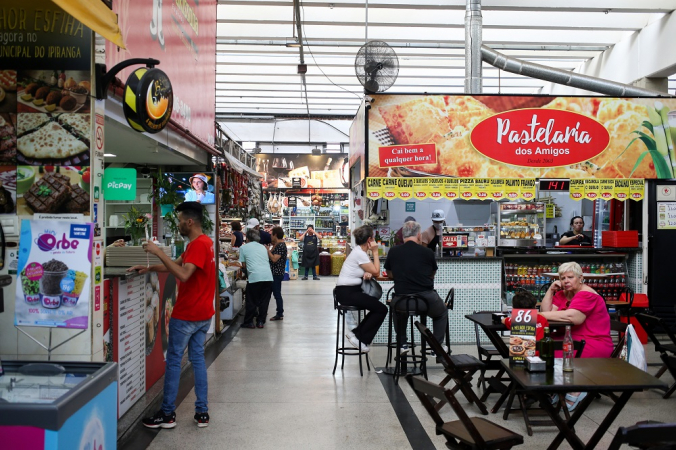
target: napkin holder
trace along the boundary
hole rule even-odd
[[[536,356],[529,356],[525,358],[526,364],[526,370],[533,372],[542,372],[546,371],[546,362],[540,358]]]

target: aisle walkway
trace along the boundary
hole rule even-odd
[[[332,376],[335,339],[335,312],[331,301],[335,278],[328,277],[318,280],[284,282],[285,321],[267,323],[264,329],[240,329],[229,344],[209,367],[209,411],[211,420],[208,428],[197,428],[193,421],[195,393],[190,392],[177,409],[178,426],[173,430],[147,431],[156,435],[148,448],[161,450],[234,449],[385,449],[445,449],[445,439],[436,435],[431,420],[405,383],[395,388],[390,377],[371,371],[360,377],[356,358],[347,358],[345,370]],[[676,397],[664,401],[658,392],[636,393],[611,428],[613,435],[619,425],[630,425],[639,420],[655,420],[676,422]],[[528,437],[521,416],[514,413],[507,422],[502,420],[502,415],[491,414],[487,418],[524,435],[525,443],[519,449],[544,449],[556,435],[555,428],[536,428],[534,437]],[[594,402],[576,428],[583,441],[589,438],[609,407],[609,400],[605,398]],[[384,347],[374,347],[370,355],[378,367],[385,365]],[[429,379],[438,381],[443,377],[438,365],[433,365]],[[454,353],[475,353],[475,346],[455,346]],[[613,436],[608,433],[597,448],[606,448]],[[476,415],[475,408],[458,398],[471,415]],[[446,406],[441,412],[447,420],[454,416]],[[272,299],[268,316],[274,315],[275,307]],[[492,406],[498,396],[492,395],[487,402]],[[655,361],[651,345],[647,354]],[[671,380],[666,374],[663,379],[670,384]],[[650,367],[652,374],[657,367]]]

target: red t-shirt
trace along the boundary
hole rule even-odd
[[[540,340],[544,338],[544,328],[549,326],[547,319],[542,316],[538,314],[537,318],[536,329],[536,340]],[[507,328],[511,330],[511,317],[506,317],[504,323]]]
[[[208,236],[203,234],[189,244],[182,256],[183,265],[189,263],[196,265],[196,269],[188,280],[182,284],[177,280],[178,292],[176,303],[172,313],[172,317],[186,321],[201,321],[210,319],[214,314],[214,298],[216,283],[216,269],[214,253],[214,244]]]

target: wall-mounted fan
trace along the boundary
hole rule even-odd
[[[397,77],[399,68],[399,63],[398,58],[395,52],[387,43],[380,41],[370,41],[361,47],[358,52],[355,61],[355,72],[360,82],[364,87],[367,92],[376,93],[385,91],[393,85]]]

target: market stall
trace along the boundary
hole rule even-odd
[[[506,305],[513,285],[512,265],[529,268],[520,283],[535,291],[540,281],[534,269],[577,258],[596,265],[618,264],[616,276],[625,276],[625,284],[638,292],[645,292],[643,259],[645,243],[634,242],[622,248],[606,248],[612,237],[628,229],[644,235],[643,211],[640,205],[645,196],[645,179],[672,178],[671,160],[676,161],[658,130],[669,130],[668,111],[676,108],[676,102],[669,99],[627,99],[584,97],[556,97],[372,95],[368,106],[364,104],[351,127],[351,146],[356,152],[350,156],[354,210],[350,221],[354,227],[367,223],[386,236],[383,254],[396,241],[396,233],[407,217],[415,217],[424,230],[432,224],[432,213],[440,210],[445,222],[439,230],[439,270],[434,284],[442,297],[451,286],[455,288],[456,300],[451,319],[475,310],[496,310]],[[584,231],[596,246],[581,255],[559,245],[559,236],[568,230],[574,216],[584,218]],[[474,329],[452,326],[452,340],[463,343],[473,339]],[[607,296],[611,298],[615,291],[608,287]],[[511,273],[505,275],[508,260]],[[605,282],[616,281],[609,275]]]

